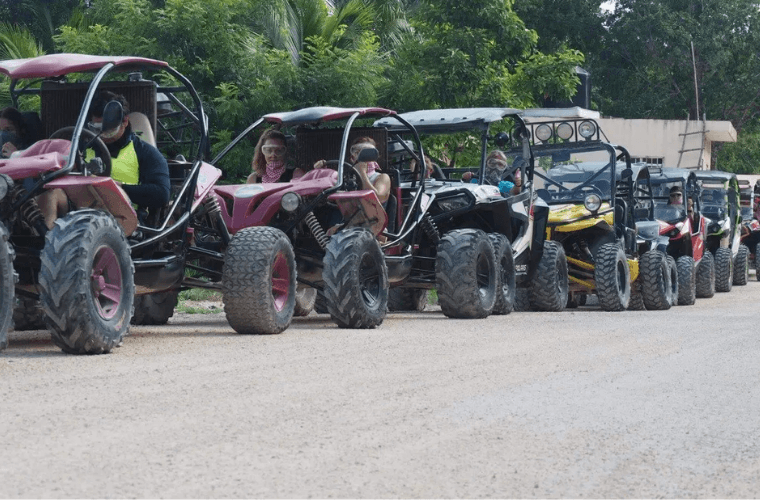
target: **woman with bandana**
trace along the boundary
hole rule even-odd
[[[257,144],[251,166],[252,172],[247,179],[246,183],[263,183],[286,182],[299,178],[305,173],[301,168],[292,169],[288,169],[286,165],[287,148],[286,143],[286,136],[278,130],[272,129],[268,129],[262,135]]]
[[[506,155],[501,150],[494,150],[486,157],[485,182],[490,185],[498,186],[501,193],[507,195],[519,194],[522,186],[521,171],[518,167],[515,171],[510,176],[512,180],[503,179],[503,175],[508,163]],[[462,176],[462,181],[476,183],[479,181],[473,172],[465,172]],[[519,157],[516,162],[520,161]]]
[[[379,165],[375,162],[362,162],[356,163],[359,154],[363,149],[371,147],[377,148],[376,143],[371,137],[363,136],[354,140],[350,149],[350,161],[358,173],[362,181],[363,189],[370,190],[374,190],[380,202],[385,206],[390,194],[391,182],[390,177],[386,174],[379,172]],[[314,168],[321,168],[326,164],[325,160],[320,160],[314,164]]]
[[[2,148],[0,154],[2,158],[9,158],[13,152],[27,148],[31,145],[23,118],[21,112],[12,107],[6,107],[0,111],[0,147]]]

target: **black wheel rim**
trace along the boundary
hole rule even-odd
[[[479,294],[483,298],[487,297],[491,283],[491,277],[492,275],[487,256],[482,252],[478,257],[476,265],[476,276]]]
[[[619,260],[617,266],[617,281],[618,293],[622,296],[625,290],[626,275],[625,270],[626,262],[623,260]]]
[[[364,253],[361,258],[359,272],[361,292],[362,297],[366,305],[373,308],[377,303],[379,299],[382,284],[380,270],[375,259],[368,253]]]

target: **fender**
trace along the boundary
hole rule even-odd
[[[47,189],[62,189],[77,208],[89,208],[102,209],[112,214],[120,224],[126,236],[132,235],[138,224],[137,215],[131,204],[128,196],[118,184],[111,177],[85,176],[70,176],[66,175],[47,183],[43,187]]]
[[[197,207],[205,200],[207,195],[214,186],[216,182],[222,175],[222,171],[212,165],[205,162],[202,162],[198,176],[191,212],[194,212]]]
[[[387,227],[388,217],[374,190],[361,190],[336,193],[331,194],[328,199],[335,202],[341,212],[349,227],[363,227],[369,229],[376,237]]]

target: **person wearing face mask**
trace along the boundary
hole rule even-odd
[[[485,182],[490,185],[498,186],[501,193],[506,195],[508,194],[512,195],[520,193],[522,185],[521,170],[517,167],[509,177],[512,179],[503,179],[503,175],[508,163],[506,155],[501,150],[494,150],[486,157]],[[478,178],[471,172],[465,172],[462,176],[462,180],[466,182],[478,183]],[[521,160],[517,159],[516,163]]]
[[[25,149],[31,145],[22,114],[15,107],[6,107],[0,111],[0,156],[3,158],[9,158],[11,154],[19,150]]]
[[[287,182],[305,175],[301,168],[291,169],[286,168],[287,154],[286,136],[278,130],[272,129],[268,129],[261,136],[256,146],[254,155],[251,166],[252,172],[247,178],[246,183],[250,184],[255,183],[264,183]]]

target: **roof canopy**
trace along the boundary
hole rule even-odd
[[[424,110],[405,113],[399,115],[421,133],[450,133],[469,130],[476,128],[487,128],[490,123],[501,121],[505,116],[517,115],[522,111],[511,108],[457,108],[455,109],[444,109]],[[405,128],[399,121],[393,118],[384,118],[375,122],[375,126],[387,127],[391,129],[400,129]]]
[[[0,72],[13,79],[40,78],[52,78],[75,72],[86,72],[98,70],[107,64],[112,63],[117,66],[149,66],[168,67],[168,63],[161,61],[145,58],[125,56],[99,56],[79,54],[51,54],[33,58],[4,60],[0,62]]]
[[[291,126],[315,124],[322,122],[347,118],[357,113],[361,115],[380,116],[387,116],[396,115],[395,111],[382,108],[370,107],[372,108],[349,108],[327,107],[311,107],[295,111],[275,113],[266,115],[262,118],[268,122]]]

